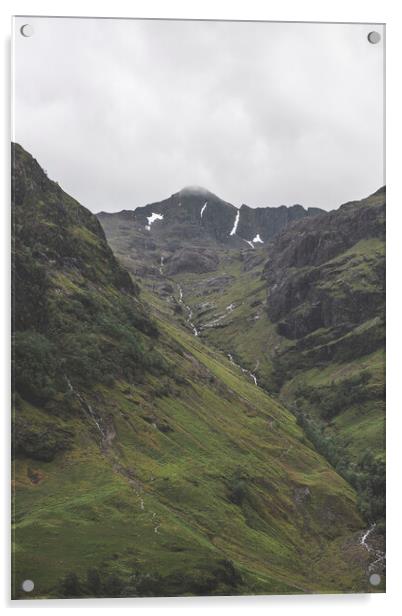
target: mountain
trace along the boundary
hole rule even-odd
[[[315,449],[292,413],[222,352],[194,333],[186,297],[177,280],[158,272],[134,282],[110,250],[98,219],[48,178],[36,161],[17,144],[12,149],[13,179],[13,271],[14,291],[13,355],[13,598],[29,597],[21,589],[22,580],[34,579],[32,598],[59,597],[300,593],[323,592],[369,592],[368,568],[373,558],[366,543],[365,524],[357,508],[356,492]],[[244,265],[240,254],[230,250],[238,268]],[[205,285],[209,274],[197,274]]]
[[[324,212],[290,223],[270,241],[248,245],[227,243],[214,248],[216,262],[212,271],[197,271],[189,264],[188,251],[182,250],[171,258],[171,263],[182,260],[181,268],[168,268],[164,261],[142,272],[142,285],[169,304],[172,318],[190,328],[207,344],[222,351],[246,374],[272,395],[276,395],[291,409],[307,436],[328,460],[358,491],[359,509],[370,524],[377,524],[370,537],[378,552],[383,542],[385,511],[385,330],[384,324],[385,224],[385,187],[367,198],[346,204],[332,212]],[[135,272],[137,257],[129,259],[118,250],[119,239],[111,235],[110,239],[118,257]],[[157,255],[163,253],[163,242],[157,247]],[[198,254],[205,250],[205,242],[197,248]],[[381,557],[377,564],[384,565]]]
[[[177,297],[176,285],[180,285],[186,306],[185,320],[191,312],[191,323],[204,343],[229,354],[236,363],[253,375],[264,389],[281,400],[296,416],[299,423],[317,448],[358,491],[360,510],[369,522],[376,522],[378,531],[384,527],[385,502],[385,189],[381,188],[374,194],[359,201],[344,204],[337,210],[293,222],[257,250],[221,250],[219,264],[214,272],[199,275],[192,272],[182,272],[170,277]],[[144,279],[142,284],[149,285],[163,296],[165,292],[161,272]],[[176,310],[172,303],[172,318]]]
[[[184,271],[200,273],[215,271],[219,265],[222,250],[239,250],[244,247],[257,248],[273,237],[293,221],[301,218],[313,216],[325,212],[317,208],[304,209],[301,205],[260,208],[253,208],[243,205],[239,209],[208,191],[199,187],[187,187],[163,201],[116,213],[99,213],[98,218],[114,251],[134,275],[152,274],[152,269],[158,269],[162,257],[167,273],[174,274]]]
[[[301,221],[278,236],[270,248],[263,275],[267,283],[267,315],[286,342],[278,347],[274,361],[283,401],[292,404],[300,422],[335,466],[359,490],[362,510],[369,519],[384,522],[385,514],[385,234],[385,187],[361,201],[348,203],[326,216],[312,219],[308,225]],[[325,443],[314,429],[317,419],[334,440]]]
[[[384,312],[384,305],[385,190],[381,189],[367,199],[360,202],[349,203],[325,216],[302,222],[281,234],[269,249],[269,258],[265,266],[265,274],[269,287],[268,312],[272,320],[278,323],[278,331],[289,338],[300,339],[321,328],[330,329],[336,338],[348,332],[358,325]]]
[[[239,220],[237,230],[237,234],[244,239],[249,238],[255,241],[253,243],[261,243],[257,238],[265,242],[273,238],[291,223],[300,219],[312,217],[325,213],[325,210],[310,207],[306,209],[300,205],[272,207],[264,207],[252,208],[244,204],[240,208]]]

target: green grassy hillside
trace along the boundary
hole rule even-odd
[[[97,219],[48,179],[33,158],[17,145],[13,149],[14,265],[14,305],[13,598],[327,592],[364,592],[372,590],[367,583],[370,554],[360,543],[364,524],[356,508],[356,493],[312,446],[287,408],[258,387],[222,354],[191,334],[185,323],[173,319],[169,302],[145,290],[144,297],[112,255]],[[35,591],[27,596],[20,588],[24,579],[33,579]]]

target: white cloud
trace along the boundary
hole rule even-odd
[[[33,18],[35,33],[30,39],[16,35],[15,140],[29,150],[61,186],[93,211],[130,208],[164,198],[188,184],[201,185],[236,205],[244,202],[251,206],[303,203],[332,209],[348,199],[361,198],[383,184],[382,65],[384,44],[370,45],[366,38],[369,26],[349,25],[114,20]],[[16,19],[16,29],[27,20]]]

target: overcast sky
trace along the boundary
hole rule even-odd
[[[63,188],[93,212],[127,209],[166,198],[186,185],[201,185],[236,205],[265,206],[297,203],[331,209],[348,200],[364,197],[383,185],[383,37],[379,45],[368,44],[367,33],[374,29],[383,33],[382,27],[359,25],[114,20],[43,18],[15,19],[15,108],[14,139],[27,149]],[[18,32],[23,23],[33,24],[34,34],[27,39]]]

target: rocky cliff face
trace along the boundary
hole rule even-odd
[[[97,214],[114,251],[132,259],[132,263],[125,263],[136,274],[144,267],[144,261],[151,262],[163,256],[165,263],[170,271],[192,271],[197,273],[213,271],[219,260],[218,254],[220,249],[234,250],[238,251],[242,248],[258,248],[281,231],[292,221],[325,212],[316,208],[306,209],[299,205],[275,208],[251,208],[245,205],[239,209],[205,189],[194,187],[184,189],[165,200],[128,211],[113,214],[103,213]],[[195,256],[194,248],[204,256],[198,260]],[[186,249],[187,261],[184,266],[182,250]]]
[[[305,209],[302,205],[271,207],[266,207],[252,208],[244,204],[240,207],[240,215],[237,233],[241,237],[259,243],[255,238],[259,237],[264,243],[277,235],[292,222],[298,220],[326,213],[321,208],[311,208]]]
[[[384,284],[385,190],[381,189],[363,201],[345,204],[338,210],[311,220],[303,220],[291,226],[276,238],[269,248],[269,257],[264,269],[264,273],[268,286],[268,315],[277,325],[280,334],[293,339],[300,339],[322,328],[331,330],[334,336],[344,334],[368,320],[382,316],[384,308]]]
[[[181,191],[162,201],[139,207],[132,211],[125,211],[115,214],[100,213],[98,217],[107,229],[108,221],[113,218],[120,217],[135,228],[156,239],[163,238],[167,241],[179,242],[187,240],[197,239],[204,236],[223,242],[228,241],[236,217],[237,209],[232,205],[222,200],[215,195],[204,189],[198,188],[186,188]]]

